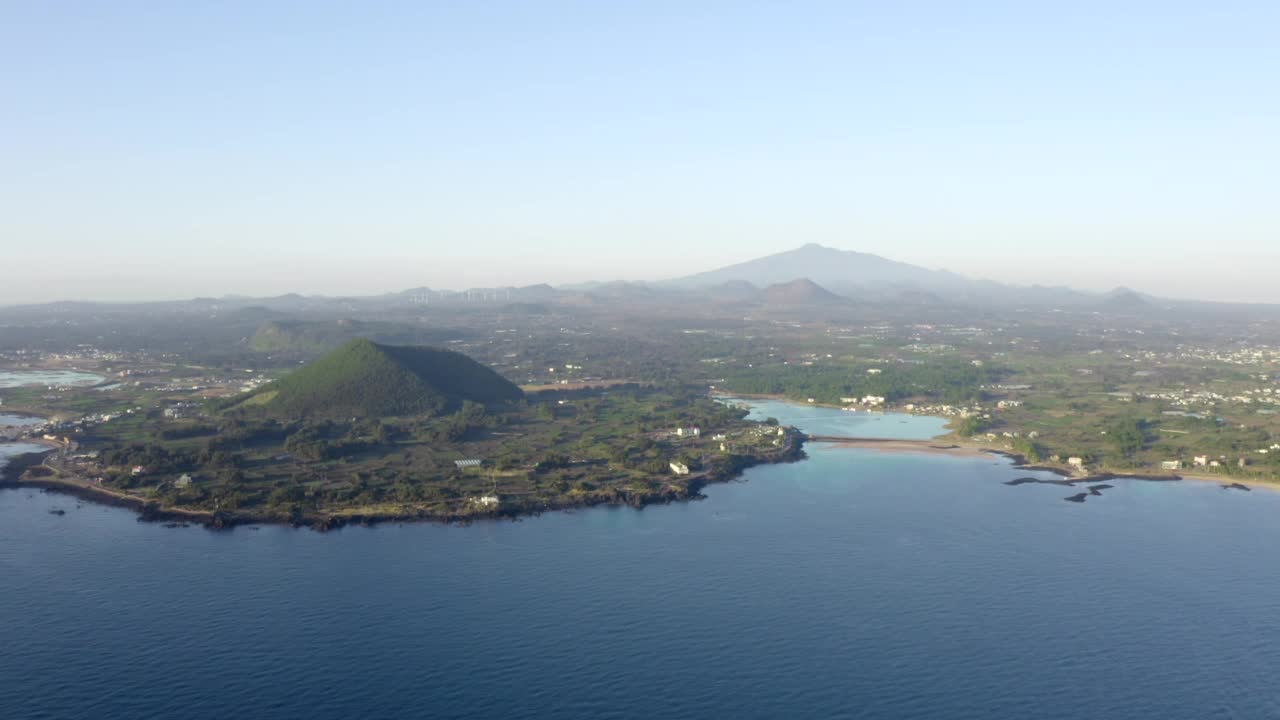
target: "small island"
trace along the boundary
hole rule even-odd
[[[45,439],[54,449],[39,459],[17,458],[8,471],[7,483],[52,488],[139,510],[145,519],[199,522],[215,528],[272,521],[327,530],[348,524],[396,520],[464,521],[486,517],[513,517],[553,510],[607,504],[638,506],[697,498],[705,484],[734,478],[746,467],[801,458],[803,436],[793,429],[745,419],[747,413],[694,390],[630,383],[597,388],[549,389],[527,393],[493,370],[458,352],[428,347],[383,345],[359,338],[254,391],[217,400],[131,414],[87,427],[75,436]]]

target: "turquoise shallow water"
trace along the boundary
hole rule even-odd
[[[754,400],[746,401],[733,398],[724,398],[726,402],[749,405],[752,410],[750,418],[760,420],[772,417],[784,425],[793,425],[812,435],[820,435],[888,439],[928,439],[946,432],[946,420],[937,417],[896,413],[853,412],[839,409],[815,406],[805,406],[770,400]]]
[[[77,371],[51,370],[0,370],[0,389],[24,386],[43,385],[52,386],[93,385],[105,379],[101,376]]]
[[[907,455],[812,445],[806,462],[751,469],[743,482],[709,487],[705,501],[644,509],[601,509],[465,527],[417,525],[350,528],[328,534],[271,527],[222,533],[139,524],[126,512],[26,490],[0,491],[0,718],[347,717],[639,718],[1280,718],[1280,565],[1272,556],[1280,538],[1280,493],[1226,491],[1211,484],[1124,482],[1083,504],[1062,502],[1070,487],[1001,484],[1024,474],[1000,459]],[[843,422],[798,407],[761,409],[815,433],[817,422]]]

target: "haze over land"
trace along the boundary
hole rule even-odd
[[[951,305],[957,311],[1021,308],[1039,311],[1069,308],[1131,314],[1155,311],[1236,311],[1268,317],[1280,316],[1280,304],[1237,304],[1187,299],[1185,295],[1148,294],[1121,285],[1102,292],[1060,286],[1005,284],[917,266],[866,253],[836,249],[811,243],[797,248],[703,272],[651,282],[608,281],[555,286],[545,283],[460,288],[423,286],[367,294],[307,295],[292,292],[267,297],[224,294],[165,302],[115,303],[74,302],[32,303],[0,307],[0,318],[69,309],[165,307],[169,310],[205,312],[236,311],[247,321],[264,322],[252,339],[254,350],[269,351],[299,341],[317,348],[330,343],[335,336],[353,337],[352,333],[389,333],[391,338],[403,335],[402,330],[381,320],[344,319],[344,323],[301,340],[293,335],[289,313],[306,312],[334,313],[400,311],[431,306],[482,305],[513,308],[520,314],[539,314],[556,305],[566,310],[661,308],[667,311],[704,305],[712,315],[765,306],[798,310],[805,308],[827,312],[862,305],[872,309],[900,305],[918,307]],[[1188,290],[1171,286],[1162,288],[1173,294]]]
[[[5,272],[0,304],[68,299],[133,300],[245,294],[376,294],[409,287],[459,288],[677,278],[813,242],[1004,283],[1062,285],[1100,292],[1120,285],[1157,295],[1275,303],[1280,96],[1267,91],[1280,71],[1274,36],[1280,15],[1274,2],[1184,5],[1127,3],[871,6],[814,2],[796,6],[578,5],[392,3],[361,11],[242,3],[168,6],[11,4],[0,11],[0,55],[7,112],[0,121],[0,226]]]
[[[439,717],[612,720],[866,717],[1178,720],[1280,717],[1279,575],[1268,551],[1280,541],[1280,124],[1280,2],[1072,2],[550,2],[403,0],[221,3],[0,2],[0,620],[0,718]]]

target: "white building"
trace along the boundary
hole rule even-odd
[[[1164,470],[1179,470],[1182,466],[1182,462],[1179,460],[1167,460],[1162,462],[1160,467]]]
[[[676,462],[671,462],[669,465],[673,473],[678,476],[687,475],[690,473],[688,466],[682,463]]]

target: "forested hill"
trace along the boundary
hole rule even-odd
[[[438,413],[457,406],[466,400],[486,404],[518,400],[523,391],[496,372],[464,355],[447,350],[425,347],[388,346],[361,339],[349,342],[312,363],[265,387],[242,405],[263,407],[270,414],[282,416],[381,417]]]

